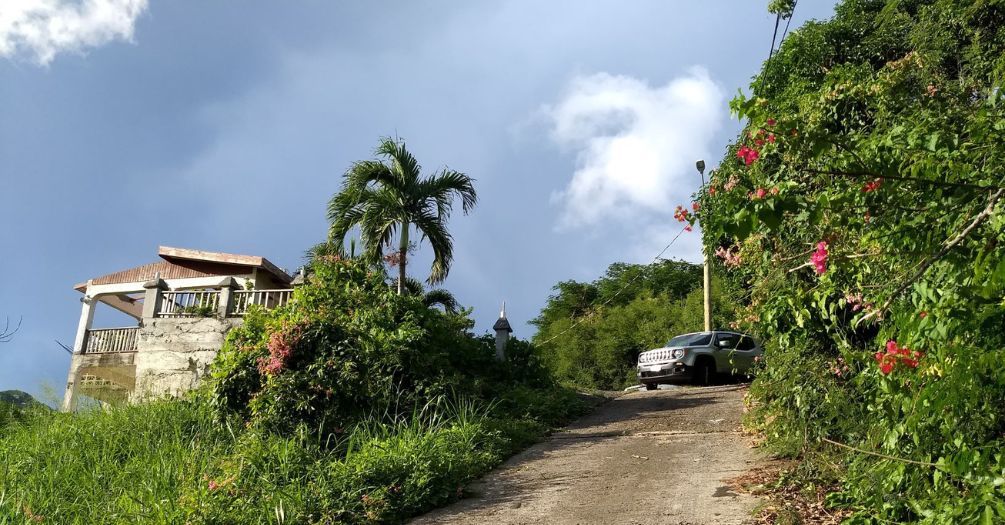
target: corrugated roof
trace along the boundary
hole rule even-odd
[[[112,273],[91,279],[91,284],[107,284],[150,281],[159,273],[161,279],[175,279],[203,277],[239,275],[250,272],[252,268],[260,268],[270,273],[283,283],[290,283],[292,278],[265,258],[257,256],[250,256],[161,246],[157,252],[164,260]],[[75,289],[82,292],[86,290],[87,282],[75,285]]]

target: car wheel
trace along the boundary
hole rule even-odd
[[[693,379],[693,384],[703,386],[707,386],[712,384],[714,377],[714,369],[707,361],[702,361],[697,363],[694,370]]]
[[[658,386],[659,385],[654,383],[650,383],[644,385],[647,391],[657,390]]]

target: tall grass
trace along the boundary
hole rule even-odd
[[[48,412],[0,414],[0,524],[43,523],[91,524],[136,523],[395,523],[460,497],[464,485],[540,435],[545,426],[519,413],[500,420],[498,407],[470,399],[441,399],[403,414],[375,414],[344,430],[324,437],[305,427],[285,437],[216,421],[207,406],[197,401],[167,401],[78,414],[59,414]]]
[[[176,522],[183,512],[176,497],[184,485],[198,478],[210,465],[213,458],[227,450],[231,440],[221,427],[213,423],[209,412],[190,402],[176,401],[72,415],[39,410],[8,420],[0,439],[0,517],[11,523],[20,523],[26,519],[49,523],[119,523],[130,519],[161,523]]]

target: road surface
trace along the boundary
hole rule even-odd
[[[473,496],[415,519],[414,525],[449,524],[466,525],[497,524],[739,524],[753,522],[751,513],[758,501],[754,496],[734,493],[725,481],[748,471],[760,458],[739,432],[744,385],[684,387],[648,392],[633,392],[614,399],[566,429],[519,454],[469,488]]]

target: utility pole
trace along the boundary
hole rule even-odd
[[[703,264],[703,285],[704,307],[704,330],[707,332],[712,330],[711,319],[711,278],[710,267],[707,250],[702,242]],[[705,179],[704,177],[705,163],[702,159],[696,162],[696,167],[700,174],[702,183],[701,192],[705,192]],[[702,210],[706,215],[709,210],[703,208]]]

